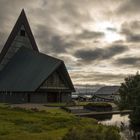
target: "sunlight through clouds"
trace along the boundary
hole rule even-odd
[[[126,75],[133,74],[140,69],[139,59],[140,49],[139,50],[140,42],[140,15],[139,0],[124,0],[126,1],[118,0],[115,1],[111,0],[69,0],[23,0],[25,1],[17,0],[0,0],[0,22],[1,26],[0,31],[0,49],[2,49],[7,38],[20,13],[22,8],[24,8],[32,30],[40,51],[47,54],[55,57],[64,60],[67,67],[74,83],[75,84],[85,84],[114,84],[120,84],[123,80]]]

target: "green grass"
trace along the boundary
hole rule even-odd
[[[61,107],[66,106],[66,103],[48,103],[46,104],[45,105],[45,106],[54,107]]]
[[[11,108],[7,105],[4,104],[0,104],[0,140],[18,140],[16,139],[25,140],[62,140],[62,138],[67,132],[71,127],[80,127],[84,128],[86,126],[91,126],[93,127],[98,125],[96,120],[87,118],[82,118],[76,117],[73,115],[63,111],[63,110],[55,108],[53,109],[49,109],[45,111],[35,111],[22,109],[16,108]],[[106,128],[108,127],[104,126],[102,127]]]
[[[62,107],[69,106],[65,103],[48,103],[44,105],[47,107]],[[89,102],[85,101],[83,102],[77,101],[76,106],[84,106],[90,103],[101,104],[106,104],[103,102],[100,103],[96,102]]]
[[[78,102],[78,105],[83,106],[87,105],[88,104],[93,102]]]
[[[29,110],[22,109],[16,108],[11,108],[6,105],[6,107],[4,104],[0,104],[0,140],[15,140],[19,139],[22,140],[26,139],[25,140],[31,139],[29,140],[45,140],[50,139],[57,140],[61,139],[70,127],[77,125],[81,125],[86,122],[83,122],[83,119],[78,118],[71,114],[69,114],[60,109],[55,108],[53,109],[49,109],[45,111],[36,112]],[[89,119],[92,120],[89,122],[94,124],[97,122],[94,120]],[[89,123],[88,120],[87,123]]]
[[[45,105],[45,106],[54,107],[64,107],[68,105],[65,103],[48,103],[46,104]],[[81,106],[83,106],[89,103],[93,103],[91,102],[80,102],[78,100],[76,105]]]
[[[86,106],[101,107],[112,107],[112,105],[108,103],[104,102],[94,102],[92,103],[86,104]]]

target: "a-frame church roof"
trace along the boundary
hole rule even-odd
[[[69,91],[74,91],[74,88],[70,78],[68,74],[65,66],[62,60],[57,59],[53,57],[40,53],[24,47],[21,47],[11,60],[0,73],[0,91],[5,91],[9,92],[12,91],[19,92],[32,91],[30,92],[36,91],[47,78],[56,70],[60,67],[66,79],[69,89]]]
[[[0,63],[4,57],[8,51],[8,50],[11,46],[11,45],[19,31],[20,31],[21,26],[24,26],[26,32],[31,43],[32,49],[36,51],[38,51],[38,48],[33,35],[29,24],[25,13],[24,8],[21,12],[20,16],[19,16],[17,21],[8,38],[1,52],[0,57]]]
[[[2,69],[0,69],[0,92],[6,91],[9,92],[24,92],[29,91],[33,92],[39,89],[41,86],[53,72],[57,70],[61,72],[64,78],[66,83],[67,83],[69,92],[71,92],[75,90],[71,80],[64,63],[63,61],[39,52],[39,51],[32,33],[27,19],[24,11],[23,9],[10,35],[1,52],[0,57],[0,66],[2,66]],[[26,33],[26,36],[23,36],[19,35],[19,31],[20,32],[20,34],[23,27]],[[28,43],[26,42],[25,44],[25,38],[28,39]]]

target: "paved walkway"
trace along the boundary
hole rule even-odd
[[[58,107],[46,107],[45,104],[36,104],[30,103],[26,103],[24,104],[13,104],[9,105],[13,108],[16,107],[28,109],[38,109],[40,111],[50,109],[60,108]]]

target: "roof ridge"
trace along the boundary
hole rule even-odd
[[[6,54],[11,45],[17,34],[22,24],[23,25],[24,25],[25,28],[27,33],[33,49],[37,51],[39,51],[33,35],[31,29],[27,18],[25,12],[23,8],[12,30],[2,50],[0,56],[0,63]]]

